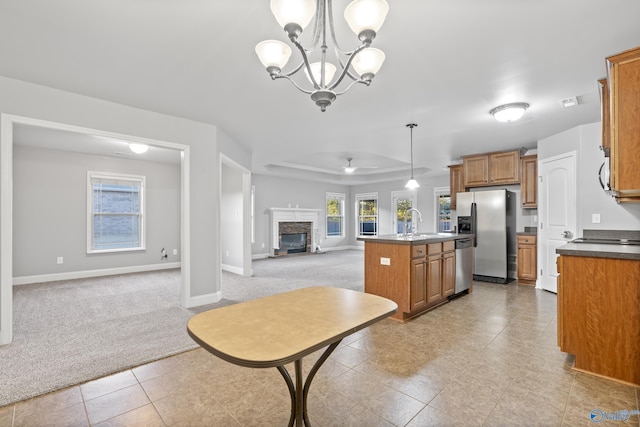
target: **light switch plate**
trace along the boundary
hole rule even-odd
[[[390,258],[381,257],[380,260],[380,264],[383,265],[390,265]]]
[[[598,213],[593,213],[592,216],[592,222],[593,224],[597,224],[601,222],[600,214]]]

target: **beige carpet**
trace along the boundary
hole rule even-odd
[[[67,386],[81,383],[197,347],[186,332],[186,323],[194,313],[213,308],[306,286],[334,286],[363,290],[363,251],[337,251],[324,254],[293,256],[253,261],[254,277],[247,278],[223,272],[222,289],[223,300],[216,304],[190,309],[179,307],[180,270],[173,270],[15,286],[14,291],[14,342],[0,348],[0,407]]]

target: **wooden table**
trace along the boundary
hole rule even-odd
[[[222,359],[241,366],[260,368],[276,367],[283,377],[289,389],[291,400],[291,414],[289,426],[309,426],[306,401],[311,382],[317,371],[343,338],[396,312],[398,306],[392,301],[378,296],[341,288],[325,287],[310,287],[224,307],[197,314],[190,319],[187,327],[189,335],[203,348]],[[303,385],[302,378],[302,357],[328,346],[326,350],[313,366]],[[292,362],[295,364],[295,386],[284,365]]]

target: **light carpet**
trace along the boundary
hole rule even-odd
[[[296,255],[253,261],[254,277],[245,277],[223,272],[221,285],[223,298],[219,303],[188,309],[180,307],[180,270],[171,270],[16,286],[14,288],[14,342],[0,348],[0,407],[28,398],[111,374],[197,347],[186,331],[186,323],[196,313],[209,309],[309,286],[331,286],[363,290],[363,251],[337,251],[324,254]]]

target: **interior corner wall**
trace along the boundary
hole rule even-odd
[[[333,248],[349,246],[353,240],[353,221],[349,219],[354,215],[352,206],[349,202],[351,199],[349,186],[316,182],[254,174],[251,181],[255,187],[255,242],[252,248],[252,255],[268,255],[270,250],[269,243],[269,208],[294,208],[317,209],[321,210],[318,226],[319,230],[319,238],[317,242],[323,250]],[[326,237],[326,192],[345,193],[345,237]]]
[[[577,235],[581,237],[584,229],[635,230],[640,230],[640,204],[619,204],[604,192],[599,182],[598,173],[600,166],[605,160],[604,154],[599,148],[601,144],[601,121],[589,124],[582,125],[538,141],[538,161],[573,151],[577,152],[576,166],[577,190]],[[592,223],[592,213],[599,213],[601,220],[599,224]]]
[[[99,130],[170,142],[189,146],[191,157],[189,182],[190,196],[190,297],[210,295],[220,291],[220,262],[219,245],[211,245],[218,240],[219,169],[216,126],[158,113],[16,80],[0,77],[0,113],[4,113]]]
[[[244,202],[242,172],[227,165],[222,163],[222,169],[220,223],[220,227],[222,259],[222,265],[223,269],[231,269],[237,271],[243,271],[243,251],[245,238],[244,229],[243,200]]]
[[[13,210],[18,214],[13,217],[13,277],[44,275],[180,262],[180,252],[174,256],[172,249],[180,249],[180,165],[94,155],[30,147],[14,146],[13,181]],[[99,254],[87,254],[87,170],[145,176],[145,224],[146,250]],[[167,249],[167,259],[161,260],[161,248]],[[64,262],[58,265],[56,261],[57,256],[63,257]]]

